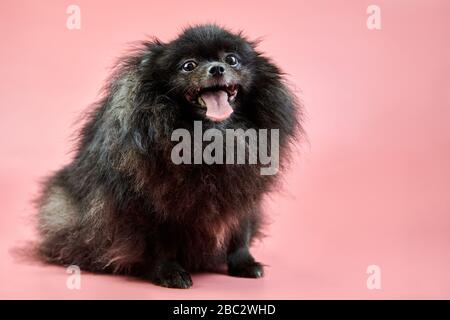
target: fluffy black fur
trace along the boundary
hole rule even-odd
[[[276,176],[262,176],[258,165],[174,165],[170,158],[171,150],[176,143],[171,141],[171,134],[176,127],[192,130],[194,120],[202,120],[204,129],[215,127],[223,132],[227,128],[276,128],[280,130],[280,155],[281,165],[286,162],[289,146],[298,132],[302,132],[299,122],[299,106],[284,83],[279,68],[254,49],[256,44],[248,41],[240,34],[234,34],[215,25],[189,27],[175,40],[165,44],[156,40],[143,43],[141,47],[122,59],[105,89],[105,96],[93,109],[80,133],[78,146],[73,161],[47,180],[39,200],[39,229],[41,240],[38,246],[39,255],[46,261],[65,265],[74,264],[85,270],[126,274],[145,278],[162,286],[184,288],[191,287],[192,281],[188,272],[202,270],[216,270],[222,265],[227,265],[229,275],[247,277],[262,277],[263,266],[254,260],[249,251],[252,241],[261,234],[262,218],[260,204],[264,195],[276,186]],[[240,68],[233,71],[240,88],[233,106],[234,112],[227,120],[217,123],[205,118],[204,113],[186,99],[190,81],[203,81],[198,79],[187,79],[178,67],[185,59],[194,57],[198,61],[217,61],[221,52],[233,52],[240,57]]]

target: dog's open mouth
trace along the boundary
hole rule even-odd
[[[234,101],[238,92],[238,87],[237,83],[232,85],[214,86],[211,87],[199,88],[186,95],[188,101],[201,107],[206,109],[206,117],[213,121],[218,122],[225,120],[233,113],[233,109],[230,104],[230,103]]]

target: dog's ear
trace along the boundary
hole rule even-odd
[[[166,46],[167,45],[155,37],[152,41],[148,41],[143,43],[144,52],[143,53],[141,57],[140,66],[142,68],[144,68],[156,60],[158,56],[160,56],[163,51],[165,50]]]

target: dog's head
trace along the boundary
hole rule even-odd
[[[178,38],[167,44],[158,43],[150,48],[149,67],[153,79],[159,82],[164,95],[177,102],[181,107],[189,109],[194,113],[215,122],[220,122],[226,119],[238,108],[243,95],[251,88],[259,57],[252,44],[239,34],[235,34],[214,25],[192,27],[185,30]]]

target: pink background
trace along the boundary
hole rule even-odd
[[[182,1],[33,1],[1,0],[0,5],[0,147],[0,298],[170,298],[185,299],[208,298],[326,298],[450,298],[450,0],[341,1]],[[184,25],[201,22],[218,22],[235,30],[244,29],[250,38],[264,37],[260,48],[279,63],[305,104],[307,117],[305,125],[310,140],[298,149],[293,165],[284,177],[284,190],[268,199],[266,209],[273,221],[268,230],[269,237],[254,248],[255,256],[268,265],[266,278],[259,280],[246,280],[211,274],[194,275],[194,287],[187,291],[165,289],[129,278],[82,274],[82,290],[67,290],[65,268],[19,261],[10,250],[33,237],[31,198],[37,194],[39,179],[68,162],[71,157],[71,135],[79,125],[75,119],[94,101],[113,61],[127,48],[127,43],[155,35],[166,41],[172,39]],[[370,3],[381,6],[382,30],[371,31],[366,28],[366,8]],[[71,31],[66,28],[66,7],[74,3],[81,7],[81,30]],[[381,290],[368,290],[366,268],[373,263],[381,268]]]

